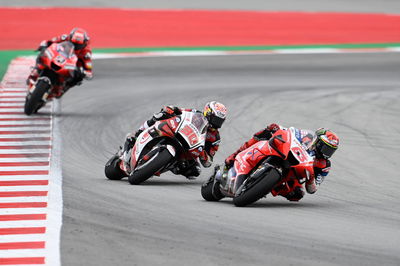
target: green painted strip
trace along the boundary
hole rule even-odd
[[[113,48],[93,49],[93,52],[98,53],[118,53],[141,52],[170,51],[196,51],[200,50],[219,51],[246,51],[269,50],[299,49],[314,49],[323,48],[346,49],[368,49],[381,48],[400,47],[400,43],[374,43],[372,44],[343,44],[321,45],[302,45],[280,46],[217,46],[195,47],[162,47],[140,48]],[[0,77],[2,78],[7,68],[10,61],[14,58],[20,56],[36,55],[38,53],[28,50],[5,50],[0,52]]]
[[[35,55],[36,53],[32,51],[26,50],[12,50],[10,51],[0,51],[0,81],[2,80],[3,76],[5,73],[11,60],[16,57],[21,56]]]

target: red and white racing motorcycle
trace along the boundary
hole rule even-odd
[[[128,176],[130,184],[139,184],[143,182],[154,175],[159,175],[167,171],[171,171],[179,174],[179,170],[188,166],[187,163],[196,159],[204,149],[208,122],[201,112],[193,112],[183,111],[182,114],[165,120],[158,121],[152,126],[143,131],[138,137],[133,147],[129,152],[130,158],[124,160],[121,150],[116,153],[105,165],[105,174],[108,179],[114,180],[118,180]]]
[[[217,167],[215,173],[203,185],[201,189],[201,193],[204,199],[208,201],[218,201],[225,197],[233,198],[233,203],[237,206],[245,206],[256,201],[270,193],[274,196],[280,195],[284,196],[291,192],[296,186],[300,186],[306,182],[311,181],[315,178],[313,163],[315,158],[306,151],[314,141],[315,135],[312,131],[303,130],[306,134],[303,140],[297,139],[300,134],[300,130],[292,127],[288,129],[281,129],[274,133],[270,140],[260,141],[239,153],[236,157],[233,167],[226,171]],[[238,178],[246,178],[242,184],[237,182]]]

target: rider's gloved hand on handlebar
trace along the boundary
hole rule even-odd
[[[274,133],[280,129],[280,126],[279,125],[275,123],[270,123],[272,124],[268,125],[266,129],[270,131],[272,133]]]
[[[77,68],[74,72],[74,74],[72,80],[70,84],[71,88],[73,86],[78,86],[82,84],[83,77],[84,79],[86,75],[84,70],[82,69],[84,68]]]
[[[40,52],[44,50],[48,47],[48,44],[46,40],[44,40],[40,43],[39,47],[34,51],[40,51]]]
[[[170,105],[166,106],[164,106],[161,110],[162,113],[170,115],[178,115],[182,113],[180,109],[178,107]]]
[[[230,168],[233,166],[235,159],[235,154],[230,155],[228,158],[225,159],[225,167],[229,169]]]

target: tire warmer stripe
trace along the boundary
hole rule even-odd
[[[44,112],[39,115],[26,116],[23,111],[26,92],[25,81],[34,62],[33,58],[17,58],[12,61],[0,86],[0,265],[49,265],[56,266],[60,265],[60,232],[62,221],[62,202],[60,154],[60,142],[57,119],[52,115],[59,107],[58,101],[50,102],[43,108]]]

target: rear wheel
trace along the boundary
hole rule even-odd
[[[129,182],[133,185],[137,185],[145,181],[169,163],[174,158],[167,149],[159,149],[151,151],[145,155],[150,157],[145,160],[141,160],[138,165],[134,171],[129,177]]]
[[[108,179],[113,180],[121,180],[122,178],[128,176],[119,168],[120,159],[118,155],[115,155],[106,163],[105,168],[105,174]]]
[[[28,94],[26,98],[24,109],[24,111],[26,115],[30,115],[37,112],[45,103],[45,101],[43,101],[43,97],[45,93],[49,91],[51,87],[50,83],[42,79],[39,79],[36,84],[33,92]]]
[[[201,190],[201,194],[204,199],[208,201],[218,201],[225,197],[224,196],[219,189],[220,183],[219,181],[215,181],[215,173],[214,175],[210,177],[208,181],[202,185]]]
[[[268,194],[273,188],[276,183],[280,180],[281,176],[279,172],[275,168],[271,167],[266,170],[266,172],[264,175],[254,180],[250,180],[243,186],[242,191],[239,195],[233,198],[233,203],[238,207],[242,207],[253,203]]]

